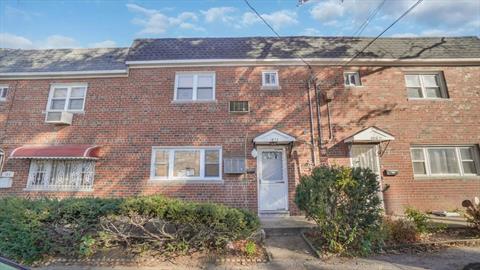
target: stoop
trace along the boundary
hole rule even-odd
[[[303,216],[299,216],[279,215],[280,214],[272,215],[260,215],[260,219],[262,228],[265,232],[266,237],[274,236],[293,235],[300,235],[300,232],[305,229],[311,228],[316,226],[315,222],[308,220]]]

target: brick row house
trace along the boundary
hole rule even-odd
[[[284,38],[249,37],[229,38],[138,39],[128,48],[94,49],[20,50],[0,49],[0,157],[4,160],[0,184],[0,196],[95,196],[110,197],[159,194],[198,201],[210,201],[253,210],[260,214],[277,213],[299,214],[294,203],[295,187],[302,175],[308,174],[314,166],[324,164],[368,167],[377,172],[387,213],[401,213],[407,205],[424,210],[452,210],[460,207],[461,200],[480,195],[479,142],[480,136],[480,40],[476,37],[428,38],[381,38],[352,59],[371,39],[334,37],[288,37]]]

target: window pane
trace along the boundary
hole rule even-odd
[[[423,97],[422,93],[421,88],[413,88],[409,87],[408,89],[407,87],[408,97],[413,98],[421,98]]]
[[[473,160],[472,148],[460,148],[461,156],[462,159],[465,160]]]
[[[51,101],[51,105],[50,109],[57,110],[63,110],[65,108],[65,104],[66,100],[65,99],[61,99],[59,100],[53,100]]]
[[[438,80],[438,76],[436,75],[424,75],[422,76],[423,82],[425,87],[438,87],[439,85]]]
[[[213,100],[213,89],[211,88],[198,88],[197,91],[197,99],[202,100]]]
[[[54,90],[53,97],[56,98],[63,98],[67,96],[67,93],[68,89],[66,88],[55,88]]]
[[[348,75],[349,77],[350,83],[351,85],[355,85],[356,87],[357,83],[357,82],[355,74],[350,74]]]
[[[205,150],[205,162],[208,164],[218,164],[219,162],[219,151],[217,150]]]
[[[191,88],[178,88],[177,91],[177,99],[180,100],[192,100],[193,98],[193,89]]]
[[[425,89],[426,93],[426,97],[431,98],[438,98],[442,97],[440,90],[440,88],[437,88],[429,87]]]
[[[155,160],[157,164],[159,163],[164,164],[168,163],[169,155],[169,151],[167,150],[158,150],[156,151]]]
[[[193,88],[193,80],[194,76],[192,75],[179,75],[178,78],[178,87],[181,88]]]
[[[174,176],[181,177],[200,177],[200,151],[196,150],[192,151],[188,150],[177,150],[174,154]]]
[[[265,85],[274,85],[278,84],[275,82],[277,81],[276,78],[276,73],[264,73],[264,77]]]
[[[155,167],[155,176],[162,177],[167,177],[168,175],[168,164],[156,164]]]
[[[459,171],[456,154],[454,148],[448,149],[428,149],[431,169],[432,174],[458,174]]]
[[[423,149],[412,149],[411,151],[412,155],[412,159],[415,160],[424,160],[424,154]]]
[[[209,88],[213,87],[213,76],[209,75],[199,75],[198,78],[197,87],[205,87]]]
[[[206,164],[205,167],[205,177],[219,177],[219,164]]]
[[[71,110],[82,110],[83,108],[83,99],[70,99],[69,105],[68,109]]]
[[[462,162],[464,173],[467,174],[476,174],[477,172],[475,165],[476,164],[472,161],[464,161]]]
[[[0,98],[6,98],[7,94],[8,88],[0,88]]]
[[[71,92],[70,96],[73,97],[83,97],[85,96],[85,92],[86,88],[84,87],[73,87],[71,91]]]
[[[423,162],[413,162],[413,168],[414,174],[418,175],[421,174],[426,174],[426,172],[425,163]]]
[[[419,76],[417,75],[405,75],[406,86],[409,87],[420,87],[420,83]]]
[[[278,180],[282,180],[283,178],[283,169],[282,154],[279,152],[272,151],[270,152],[262,152],[262,166],[262,180],[265,181]]]

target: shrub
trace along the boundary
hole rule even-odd
[[[469,200],[465,200],[462,202],[462,206],[466,208],[466,212],[465,215],[467,219],[468,222],[475,228],[479,231],[480,231],[480,199],[477,197],[475,197],[473,202]]]
[[[407,207],[405,211],[406,218],[411,221],[413,222],[418,233],[423,234],[425,233],[430,232],[430,228],[432,227],[430,223],[428,215],[425,214],[416,209],[411,207]]]
[[[250,257],[254,256],[257,252],[257,247],[255,242],[251,241],[247,241],[245,245],[245,251],[246,255]]]
[[[411,220],[403,219],[399,219],[393,220],[389,218],[385,218],[384,221],[383,226],[385,238],[386,241],[390,242],[390,244],[401,244],[412,243],[416,242],[420,239],[420,235],[415,224]]]
[[[381,227],[381,202],[378,196],[379,188],[376,175],[371,170],[362,168],[332,167],[323,166],[315,168],[309,176],[304,176],[297,187],[295,201],[298,207],[317,223],[322,247],[331,252],[347,254],[356,254],[365,255],[370,253],[378,247],[383,239],[379,239]]]
[[[191,250],[223,247],[227,241],[246,238],[259,227],[258,218],[250,212],[213,204],[197,204],[156,196],[122,199],[80,198],[60,199],[40,199],[36,200],[12,197],[0,199],[0,255],[20,262],[29,264],[39,260],[46,256],[63,256],[71,258],[92,256],[98,248],[110,248],[114,245],[122,244],[144,250],[156,249],[173,253],[181,253]],[[132,235],[122,235],[122,232],[132,233]]]

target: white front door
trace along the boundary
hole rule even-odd
[[[352,167],[357,167],[368,168],[372,170],[373,172],[377,174],[377,178],[381,189],[382,189],[381,175],[380,170],[380,165],[378,151],[378,144],[352,144],[351,147],[351,163]],[[383,193],[379,191],[379,196],[383,201]]]
[[[259,204],[259,212],[267,212],[284,211],[288,210],[288,190],[287,163],[285,151],[285,148],[281,147],[271,147],[267,148],[258,148],[257,165],[257,170],[259,197],[258,196]]]

